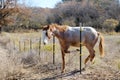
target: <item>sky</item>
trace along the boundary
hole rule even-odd
[[[57,3],[62,2],[62,0],[21,0],[19,1],[24,1],[27,5],[33,7],[37,7],[50,8],[54,8]],[[119,0],[119,1],[120,1],[120,0]]]
[[[61,2],[62,0],[24,0],[24,2],[29,6],[32,6],[33,7],[34,6],[34,7],[43,7],[43,8],[47,8],[48,7],[48,8],[54,8],[57,3]],[[22,0],[23,1],[23,0]]]

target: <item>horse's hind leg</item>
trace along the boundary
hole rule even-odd
[[[96,50],[92,49],[92,54],[90,58],[90,60],[92,63],[95,56],[95,51]]]
[[[88,58],[89,58],[88,61],[90,58],[91,63],[92,62],[95,56],[95,50],[92,48],[94,47],[86,46],[89,51],[90,54]],[[87,59],[86,60],[87,62]]]
[[[90,58],[90,54],[85,60],[84,65],[85,63],[85,67],[83,68],[84,70],[87,66],[87,63]]]
[[[89,50],[90,53],[90,55],[86,58],[84,63],[85,64],[85,67],[83,69],[85,69],[87,67],[87,63],[89,59],[93,63],[94,63],[93,60],[95,56],[95,54],[94,54],[95,53],[93,49],[93,52],[92,52],[92,50]],[[93,52],[94,52],[94,53]]]
[[[84,64],[86,65],[86,64],[90,58],[90,54],[85,60]]]
[[[92,43],[91,47],[89,47],[90,51],[89,51],[91,55],[90,60],[92,63],[95,56],[95,52],[94,47],[97,41],[98,41],[98,37],[93,41],[93,45]]]

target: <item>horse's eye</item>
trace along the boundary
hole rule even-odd
[[[52,29],[49,30],[52,31]]]
[[[45,33],[47,37],[48,35],[47,31],[46,33]]]

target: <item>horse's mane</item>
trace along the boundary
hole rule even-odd
[[[60,31],[63,32],[67,30],[68,29],[68,25],[62,25],[54,24],[49,25],[56,28]]]

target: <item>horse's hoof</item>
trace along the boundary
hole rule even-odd
[[[95,64],[95,61],[92,61],[92,64]]]
[[[81,51],[78,49],[76,49],[76,51]]]
[[[65,51],[65,53],[70,53],[70,51]]]
[[[64,71],[61,71],[61,73],[64,73]]]
[[[83,68],[82,71],[85,71],[86,69],[87,68]]]

